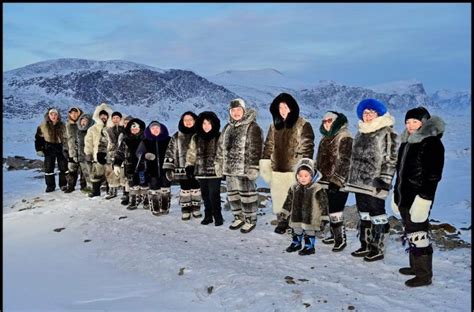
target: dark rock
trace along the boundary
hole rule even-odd
[[[60,231],[64,230],[66,229],[64,227],[60,228],[57,228],[53,230],[56,232],[62,232]]]

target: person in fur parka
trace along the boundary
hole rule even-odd
[[[328,202],[326,193],[321,184],[317,183],[321,176],[319,172],[315,169],[313,160],[308,158],[302,158],[298,163],[295,170],[296,182],[289,189],[284,203],[282,212],[283,218],[289,220],[289,224],[292,229],[292,244],[285,250],[288,252],[294,252],[299,250],[299,255],[307,255],[316,253],[314,247],[316,239],[315,235],[321,224],[321,218],[323,211],[327,209]],[[303,234],[304,236],[304,248],[300,250],[302,248]]]
[[[81,176],[80,181],[80,186],[82,191],[86,187],[86,183],[84,175],[81,170],[80,165],[73,159],[72,155],[77,153],[78,146],[77,141],[78,123],[77,125],[78,119],[82,113],[82,110],[78,107],[71,107],[68,113],[68,119],[66,124],[66,128],[68,149],[69,158],[68,159],[68,174],[66,178],[68,183],[67,189],[63,192],[69,193],[74,191],[79,175]]]
[[[179,196],[179,201],[181,206],[182,216],[182,220],[190,220],[191,215],[196,218],[201,218],[201,192],[199,183],[195,178],[189,179],[186,174],[185,167],[187,150],[188,150],[190,141],[192,137],[196,132],[195,122],[196,124],[197,115],[190,111],[183,113],[178,124],[178,131],[172,136],[167,149],[163,166],[166,172],[166,176],[169,181],[175,180],[179,181],[181,190]]]
[[[218,176],[222,175],[226,177],[228,200],[234,217],[234,221],[229,228],[233,230],[241,229],[241,233],[248,233],[256,226],[257,218],[258,198],[258,194],[255,181],[259,174],[259,161],[262,155],[263,141],[263,135],[262,130],[256,122],[256,111],[246,107],[244,100],[240,99],[236,99],[231,101],[229,108],[229,122],[224,128],[220,137],[216,158],[216,172]]]
[[[186,173],[189,179],[196,178],[199,182],[204,205],[204,217],[200,224],[207,225],[213,222],[215,226],[221,226],[224,221],[221,212],[220,185],[222,177],[217,175],[215,169],[215,160],[220,134],[220,120],[214,112],[208,111],[204,111],[198,115],[196,123],[196,133],[192,136],[186,156]]]
[[[74,162],[78,163],[81,169],[81,172],[84,176],[86,183],[86,188],[80,190],[88,193],[92,191],[92,183],[90,179],[90,175],[92,163],[86,159],[84,151],[85,141],[85,137],[89,128],[94,125],[95,122],[92,118],[90,114],[83,113],[78,119],[77,126],[78,129],[77,134],[77,150],[69,150],[69,156],[72,157]]]
[[[97,156],[99,152],[107,152],[104,150],[99,150],[101,137],[103,136],[102,130],[106,127],[112,127],[111,115],[113,111],[111,107],[105,103],[102,103],[97,106],[93,114],[94,125],[88,129],[85,139],[85,145],[84,150],[87,160],[92,162],[90,176],[93,188],[91,194],[90,192],[89,197],[100,196],[100,185],[105,179],[105,170],[103,158]]]
[[[35,136],[35,148],[37,155],[44,158],[44,167],[46,188],[46,192],[50,192],[54,191],[56,187],[55,174],[54,170],[56,161],[59,169],[59,187],[64,191],[67,187],[66,175],[68,170],[67,160],[68,156],[67,137],[65,125],[61,120],[60,112],[54,108],[49,108],[44,116],[44,120],[37,128]]]
[[[169,213],[171,196],[170,189],[170,181],[166,178],[163,166],[166,152],[170,139],[169,133],[167,128],[165,125],[155,120],[148,125],[144,132],[144,137],[137,149],[136,154],[144,158],[146,162],[145,176],[148,183],[149,188],[144,187],[140,188],[143,195],[147,192],[151,212],[157,216]]]
[[[301,158],[313,158],[314,150],[314,133],[311,125],[308,121],[301,117],[299,107],[295,99],[290,94],[284,93],[280,93],[273,101],[270,106],[270,111],[273,118],[273,122],[270,126],[264,145],[263,154],[259,164],[260,173],[262,177],[270,186],[272,201],[273,212],[278,218],[279,223],[278,228],[287,227],[284,220],[280,218],[280,214],[287,191],[291,185],[295,180],[293,169]]]
[[[391,204],[394,213],[400,214],[405,230],[405,238],[409,243],[409,267],[401,268],[399,272],[405,275],[416,275],[404,283],[410,287],[417,287],[431,284],[432,274],[432,261],[433,249],[430,243],[428,233],[430,225],[428,219],[433,203],[438,183],[441,179],[443,170],[445,149],[441,140],[445,127],[444,121],[439,116],[433,116],[423,107],[418,107],[407,111],[405,118],[406,128],[401,136],[401,144],[398,152],[397,173]]]
[[[334,244],[332,251],[342,251],[346,246],[346,236],[344,224],[343,212],[349,193],[340,191],[347,179],[348,169],[349,171],[353,139],[351,134],[348,129],[348,122],[347,118],[344,114],[333,111],[328,111],[323,117],[320,129],[322,136],[321,140],[319,144],[316,159],[316,169],[321,172],[322,176],[319,182],[325,189],[328,197],[328,211],[331,236],[321,241],[326,244]]]
[[[127,207],[128,210],[132,210],[137,209],[137,205],[141,202],[141,187],[147,189],[148,185],[146,184],[145,173],[145,160],[144,155],[137,155],[137,150],[144,137],[144,132],[146,127],[145,122],[138,118],[134,118],[130,120],[125,128],[123,135],[123,139],[120,143],[115,154],[114,162],[113,164],[114,172],[118,177],[121,172],[121,167],[122,163],[126,162],[125,169],[124,167],[125,173],[128,178],[129,188],[129,203]],[[146,192],[143,197],[147,199],[143,201],[144,208],[148,208],[148,198]]]
[[[388,218],[385,211],[385,200],[391,187],[391,183],[395,170],[397,158],[397,134],[393,131],[394,119],[389,113],[385,105],[377,100],[373,99],[365,99],[357,105],[357,114],[359,118],[358,131],[353,142],[349,174],[343,191],[355,193],[356,203],[360,217],[359,232],[359,239],[362,247],[350,254],[356,257],[364,257],[364,261],[376,261],[384,258],[384,242],[389,232]]]

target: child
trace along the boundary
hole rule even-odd
[[[308,158],[303,158],[297,163],[296,170],[296,176],[297,182],[290,187],[288,194],[284,203],[281,217],[285,219],[289,219],[289,225],[292,229],[292,242],[286,250],[288,252],[299,251],[298,255],[309,255],[315,253],[315,231],[320,228],[322,210],[327,208],[328,202],[326,193],[320,184],[316,183],[320,177],[320,173],[314,169],[314,163],[312,159]],[[304,233],[304,248],[302,249],[302,243]]]

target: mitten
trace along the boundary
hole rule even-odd
[[[106,162],[106,158],[107,154],[103,152],[98,152],[96,156],[97,158],[97,162],[100,164],[105,165],[107,161]]]
[[[156,155],[153,153],[145,153],[145,159],[148,159],[146,160],[152,161],[156,159]]]
[[[336,184],[332,182],[329,182],[328,187],[328,192],[332,194],[334,194],[339,191],[340,187]]]
[[[38,151],[36,152],[37,156],[42,157],[44,157],[44,152],[42,151]]]
[[[259,175],[259,170],[257,169],[249,169],[247,176],[249,180],[253,181],[257,179]]]
[[[391,187],[391,185],[387,183],[382,179],[379,177],[375,177],[373,181],[373,185],[376,189],[377,192],[379,192],[382,190],[389,191]]]
[[[193,166],[186,166],[185,168],[186,174],[189,179],[193,179],[194,177],[194,173],[195,167]]]
[[[219,163],[215,163],[215,172],[217,177],[222,177],[223,175],[223,173],[221,165]]]
[[[416,196],[413,202],[409,211],[410,215],[410,218],[412,222],[417,223],[425,222],[427,220],[432,202],[431,200],[427,200],[422,198],[417,195]]]
[[[395,214],[400,215],[399,209],[394,200],[394,194],[392,194],[391,199],[391,206],[392,210],[394,213]]]
[[[122,169],[118,166],[116,165],[113,167],[114,173],[116,176],[120,176],[121,170]]]

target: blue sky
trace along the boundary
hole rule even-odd
[[[122,59],[166,69],[172,68],[187,69],[204,76],[216,74],[223,71],[275,68],[289,77],[311,82],[331,80],[355,86],[366,86],[398,80],[417,79],[423,83],[429,93],[442,88],[458,90],[471,90],[471,3],[447,4],[366,4],[275,3],[261,4],[224,3],[220,4],[204,3],[199,4],[183,3],[116,4],[94,3],[57,4],[3,3],[3,71],[21,67],[36,62],[58,58],[80,58],[98,60]]]

